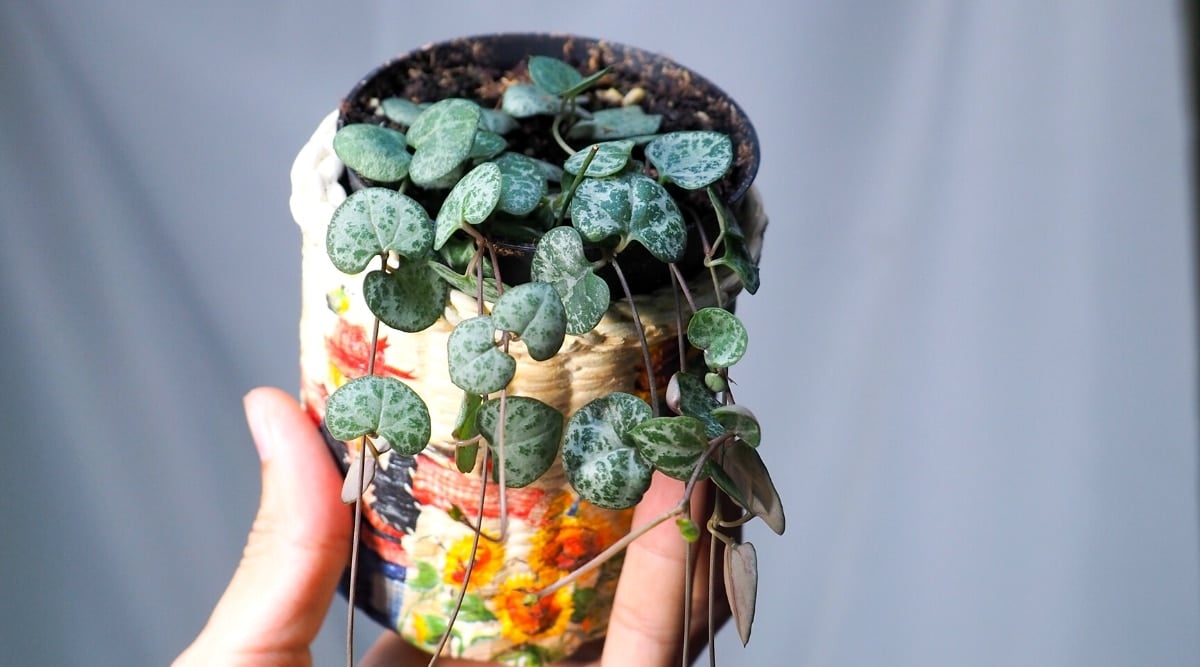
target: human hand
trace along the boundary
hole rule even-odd
[[[248,423],[262,462],[263,488],[260,507],[239,566],[199,637],[175,660],[176,667],[199,665],[312,665],[311,646],[348,562],[352,523],[351,510],[340,502],[341,477],[319,433],[294,399],[280,389],[258,388],[244,398]],[[567,663],[610,667],[634,665],[652,667],[678,664],[682,638],[684,579],[685,544],[672,522],[666,522],[634,542],[627,552],[601,657]],[[430,658],[394,633],[386,632],[362,660],[361,665],[425,665]],[[677,503],[684,485],[657,473],[649,491],[634,512],[634,526],[646,521]],[[696,559],[691,638],[694,645],[702,636],[706,611],[707,557]],[[480,662],[446,659],[438,660],[441,667],[486,667]],[[702,523],[704,498],[697,492],[693,499],[693,518]],[[707,554],[706,534],[694,553]],[[722,621],[729,616],[721,598],[718,602]]]

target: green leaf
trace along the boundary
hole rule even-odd
[[[725,433],[725,428],[712,413],[721,405],[709,391],[701,379],[689,373],[677,372],[670,379],[667,392],[667,402],[676,413],[695,417],[704,422],[708,439],[717,437]]]
[[[706,131],[681,131],[662,135],[646,146],[646,155],[662,177],[683,188],[692,190],[705,187],[721,179],[732,165],[733,157],[732,143],[728,136],[720,132]]]
[[[713,409],[711,414],[730,432],[752,447],[758,447],[761,440],[761,431],[759,423],[753,413],[748,408],[735,404],[723,406]]]
[[[395,130],[377,125],[360,123],[343,126],[334,136],[333,145],[335,153],[344,164],[366,179],[382,183],[393,183],[401,180],[407,175],[412,156],[407,151],[405,135]]]
[[[694,314],[689,322],[687,334],[690,344],[705,351],[705,362],[711,368],[728,368],[737,363],[745,353],[748,342],[748,334],[742,323],[733,313],[718,307],[707,307],[701,309]]]
[[[409,259],[423,258],[429,254],[433,241],[433,228],[424,209],[411,198],[389,189],[371,187],[354,192],[334,211],[327,230],[326,245],[328,255],[337,269],[348,274],[356,274],[362,271],[375,256],[391,251]]]
[[[532,398],[516,396],[506,398],[504,426],[505,453],[503,463],[506,487],[517,488],[527,486],[541,477],[551,466],[558,452],[563,430],[564,417],[551,406]],[[487,440],[494,459],[499,460],[498,437],[500,398],[485,402],[478,413],[478,427]],[[493,479],[498,479],[498,466],[493,468]]]
[[[419,614],[420,617],[427,630],[427,634],[425,644],[428,646],[435,646],[439,644],[442,638],[449,629],[447,623],[447,619],[443,616],[439,614]]]
[[[597,597],[597,592],[595,588],[576,588],[572,594],[572,602],[573,609],[571,618],[571,622],[576,623],[581,623],[587,618],[590,607]]]
[[[752,543],[742,543],[726,546],[724,576],[727,596],[739,637],[745,646],[748,642],[755,613],[758,573],[756,553]]]
[[[630,138],[657,133],[661,124],[662,116],[657,114],[646,114],[640,106],[632,105],[613,109],[604,109],[593,112],[592,118],[578,122],[567,133],[568,138],[579,139],[588,139],[596,141]]]
[[[426,591],[431,590],[437,586],[439,582],[439,577],[436,568],[430,563],[423,561],[416,561],[416,572],[415,576],[409,576],[406,581],[407,587],[416,591]],[[414,569],[410,568],[407,572],[411,573]]]
[[[479,408],[483,401],[482,396],[471,393],[464,394],[452,433],[452,437],[460,441],[469,439],[478,434],[478,430],[476,421]]]
[[[448,338],[448,362],[450,379],[457,386],[467,392],[486,395],[504,388],[513,377],[516,367],[515,360],[495,345],[495,328],[489,316],[479,316],[459,322]]]
[[[684,481],[689,481],[708,445],[703,422],[696,418],[688,416],[657,417],[646,420],[630,430],[628,437],[645,459],[651,462],[656,468],[672,478]],[[707,473],[702,473],[701,478],[707,477]]]
[[[561,98],[568,99],[574,98],[592,86],[610,71],[611,67],[605,67],[581,79],[573,86],[560,94]]]
[[[381,108],[385,116],[390,120],[406,127],[412,126],[427,105],[420,105],[402,97],[388,97],[381,102]]]
[[[501,174],[501,192],[497,207],[501,210],[515,216],[526,216],[535,209],[547,192],[547,180],[536,160],[518,153],[505,152],[493,161],[499,167]]]
[[[749,512],[762,519],[776,534],[783,534],[786,522],[781,500],[765,465],[756,450],[744,442],[735,440],[732,444],[722,449],[717,463],[712,470],[713,481],[735,502]]]
[[[558,96],[570,90],[584,79],[583,75],[565,62],[551,57],[534,55],[529,58],[528,65],[529,74],[534,84],[543,91],[552,95]]]
[[[544,282],[530,282],[512,288],[504,292],[494,307],[491,316],[494,324],[498,329],[514,333],[524,342],[531,357],[540,362],[552,357],[559,351],[565,338],[567,322],[563,304],[553,286]]]
[[[597,149],[596,155],[588,166],[584,175],[589,177],[600,178],[617,174],[628,164],[634,142],[629,140],[619,140],[599,143],[594,145]],[[592,145],[571,155],[564,164],[564,171],[573,175],[578,174],[591,151]]]
[[[481,114],[478,105],[466,99],[451,98],[437,102],[424,110],[409,129],[407,136],[408,144],[414,147],[415,153],[409,168],[409,176],[415,184],[424,187],[437,183],[453,172],[470,155]]]
[[[503,135],[517,128],[518,124],[512,116],[500,110],[481,108],[480,128],[502,135]]]
[[[478,283],[474,275],[462,275],[437,261],[431,260],[427,263],[439,276],[445,282],[455,289],[465,294],[475,296],[478,291],[477,287]],[[485,278],[483,282],[483,299],[493,302],[499,298],[500,293],[493,278]]]
[[[706,191],[717,215],[720,232],[713,244],[719,243],[724,252],[722,257],[704,261],[707,267],[725,266],[735,273],[749,293],[755,294],[760,284],[759,269],[749,252],[744,235],[736,219],[728,210],[710,187]]]
[[[562,108],[562,101],[555,95],[550,94],[533,85],[518,83],[509,86],[503,94],[501,104],[502,110],[513,117],[518,119],[531,117],[537,115],[554,115]]]
[[[599,322],[609,306],[610,292],[606,283],[595,274],[590,262],[585,257],[582,240],[577,229],[570,227],[557,227],[546,232],[537,244],[531,266],[532,279],[552,285],[562,301],[566,317],[566,332],[577,335],[591,331]]]
[[[330,433],[335,439],[347,441],[366,435],[376,435],[378,443],[401,455],[411,456],[423,450],[430,440],[431,424],[428,409],[417,393],[397,379],[379,376],[364,376],[349,381],[337,389],[327,400],[325,422]]]
[[[638,241],[658,259],[664,262],[674,262],[682,258],[686,245],[686,229],[681,212],[668,192],[659,184],[643,174],[626,172],[622,176],[598,179],[588,178],[580,184],[570,205],[572,223],[587,240],[596,243],[615,236],[622,239],[620,249],[631,239]]]
[[[651,409],[643,400],[629,394],[617,392],[588,403],[573,415],[568,423],[563,448],[563,465],[570,484],[586,500],[600,507],[610,509],[623,509],[635,505],[643,496],[650,483],[653,467],[638,452],[627,436],[630,430],[652,416]]]
[[[474,443],[469,445],[460,445],[455,448],[455,461],[456,467],[462,474],[470,474],[474,469],[478,460],[478,455],[480,448],[479,443]]]
[[[455,185],[448,195],[437,215],[433,249],[439,249],[448,241],[450,237],[466,223],[477,225],[484,221],[495,209],[499,201],[502,185],[501,169],[494,163],[486,162],[474,168]]]
[[[471,159],[489,159],[498,155],[504,151],[508,144],[503,137],[496,133],[486,130],[481,129],[476,132],[468,157]]]
[[[396,330],[413,333],[425,330],[439,319],[444,312],[447,299],[447,286],[425,260],[413,261],[400,259],[398,266],[389,273],[377,270],[368,273],[364,280],[363,293],[368,307],[386,325]]]
[[[457,620],[464,622],[479,622],[492,621],[496,620],[496,616],[488,609],[483,598],[476,594],[466,594],[463,599]],[[450,602],[450,608],[446,610],[448,615],[453,609],[453,602]]]
[[[627,234],[632,211],[630,199],[630,186],[628,177],[598,179],[585,178],[577,188],[569,207],[572,224],[585,239],[593,243],[599,243],[613,237],[624,238]]]
[[[631,218],[629,226],[629,236],[643,245],[651,254],[664,263],[676,262],[682,259],[687,244],[686,227],[680,210],[667,190],[656,181],[640,173],[631,175]]]

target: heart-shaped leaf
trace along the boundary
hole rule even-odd
[[[661,176],[685,189],[697,189],[705,187],[721,179],[732,165],[733,157],[732,143],[728,136],[720,132],[706,131],[680,131],[662,135],[646,146],[646,155]]]
[[[758,572],[756,553],[752,543],[747,543],[728,545],[725,552],[724,575],[727,596],[739,637],[745,646],[748,642],[755,613]]]
[[[412,456],[424,449],[430,440],[431,424],[428,409],[417,393],[396,378],[370,375],[353,379],[337,389],[327,400],[325,419],[327,429],[335,439],[347,441],[366,435],[374,435],[377,443],[405,456]]]
[[[563,166],[564,171],[574,175],[579,173],[591,152],[592,148],[596,148],[595,156],[587,167],[584,175],[588,177],[601,178],[619,173],[628,164],[634,144],[633,140],[622,140],[602,142],[576,152],[567,159]]]
[[[526,486],[540,478],[551,466],[558,452],[564,422],[562,414],[550,406],[533,398],[510,396],[505,400],[504,439],[505,448],[503,461],[506,487],[517,488]],[[483,404],[478,415],[478,429],[488,441],[493,457],[499,461],[498,449],[501,399],[492,399]],[[493,469],[493,478],[498,480],[498,466]]]
[[[411,198],[386,188],[365,188],[351,194],[333,213],[327,231],[326,242],[327,252],[334,266],[344,273],[357,274],[365,268],[372,258],[390,250],[408,259],[418,259],[429,255],[433,241],[433,227],[424,209]]]
[[[552,285],[544,282],[528,282],[505,291],[493,308],[491,315],[493,323],[498,329],[514,333],[524,342],[531,357],[539,362],[553,357],[559,351],[565,338],[567,322],[562,301]]]
[[[447,299],[447,286],[436,271],[425,260],[411,261],[401,259],[397,267],[389,273],[382,271],[372,271],[364,278],[363,293],[369,309],[386,325],[397,330],[411,333],[425,330],[443,315]]]
[[[657,133],[663,116],[656,114],[646,114],[640,106],[632,105],[613,109],[604,109],[593,112],[592,118],[578,122],[568,131],[568,138],[588,139],[598,141],[629,138]]]
[[[570,484],[586,500],[600,507],[611,509],[623,509],[635,505],[643,496],[650,483],[653,467],[641,455],[627,438],[629,431],[642,422],[651,417],[651,409],[643,400],[629,394],[617,392],[586,404],[569,419],[563,446],[563,465]]]
[[[412,126],[423,110],[429,106],[428,104],[422,105],[401,97],[389,97],[381,101],[381,110],[388,119],[400,125],[407,127]]]
[[[711,413],[727,430],[752,447],[758,447],[761,440],[761,431],[759,423],[753,413],[748,408],[735,404],[714,408]]]
[[[530,77],[536,86],[547,93],[558,96],[570,90],[584,79],[583,75],[565,62],[551,57],[534,55],[528,59],[528,68]]]
[[[728,368],[737,363],[745,353],[748,342],[748,335],[742,323],[733,313],[718,307],[707,307],[701,309],[694,314],[689,322],[687,334],[689,341],[693,346],[704,350],[706,364],[711,368]]]
[[[484,395],[497,391],[505,387],[513,377],[516,367],[515,360],[496,346],[494,338],[496,329],[490,317],[478,316],[459,323],[451,333],[447,340],[449,374],[452,382],[464,391]]]
[[[629,432],[629,437],[643,457],[666,475],[685,482],[690,479],[708,445],[703,422],[696,418],[687,416],[672,417],[655,417],[641,423]],[[708,476],[706,471],[700,478]],[[710,467],[706,461],[705,468]]]
[[[433,249],[440,249],[457,230],[461,229],[464,223],[476,225],[484,221],[495,209],[499,201],[502,187],[502,177],[500,169],[495,163],[487,162],[476,167],[466,174],[449,193],[437,216]]]
[[[627,234],[631,215],[630,186],[628,176],[599,179],[586,178],[580,183],[569,206],[571,219],[574,226],[585,239],[593,243],[599,243],[613,237],[624,238]]]
[[[676,262],[682,259],[687,244],[687,233],[682,214],[668,191],[656,181],[640,173],[631,174],[631,217],[628,229],[630,237],[643,245],[651,254],[664,263]]]
[[[765,465],[756,450],[744,442],[735,440],[732,444],[722,449],[719,459],[711,471],[713,481],[736,503],[752,514],[761,518],[776,534],[783,534],[786,522],[781,500]]]
[[[547,191],[547,180],[537,161],[519,153],[505,152],[493,161],[499,167],[501,174],[501,192],[497,207],[501,210],[512,215],[522,217],[533,211],[541,202]]]
[[[476,132],[468,158],[475,160],[486,160],[495,157],[504,151],[508,144],[503,137],[496,133],[484,129],[480,129]]]
[[[592,330],[599,322],[609,306],[610,292],[607,284],[595,274],[584,253],[583,243],[577,230],[571,227],[557,227],[546,232],[537,244],[531,266],[531,274],[534,280],[551,284],[562,301],[566,317],[566,332],[575,335],[580,335]]]
[[[500,110],[481,108],[480,128],[502,135],[506,134],[519,126],[514,118],[505,112]]]
[[[531,84],[518,83],[509,86],[502,95],[501,106],[503,111],[515,118],[526,118],[537,115],[555,115],[562,107],[562,101],[558,96],[550,94]]]
[[[470,155],[481,114],[478,105],[471,101],[457,98],[450,98],[435,103],[424,110],[408,130],[407,143],[415,148],[415,153],[409,168],[409,175],[414,184],[424,187],[437,183],[453,172]]]
[[[401,180],[407,175],[412,156],[408,153],[404,134],[392,129],[376,125],[358,123],[344,126],[334,135],[333,146],[335,153],[344,164],[366,179],[381,183],[393,183]]]
[[[673,375],[669,381],[667,393],[667,402],[676,413],[691,416],[699,419],[705,424],[707,436],[712,439],[725,433],[725,428],[712,413],[721,405],[709,391],[701,379],[689,373],[679,372]]]

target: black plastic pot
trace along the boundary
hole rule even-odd
[[[386,62],[358,82],[340,104],[338,125],[357,122],[379,122],[373,103],[397,95],[418,102],[457,97],[473,99],[485,106],[498,106],[503,89],[512,79],[527,78],[525,68],[529,55],[544,55],[562,59],[587,74],[608,66],[612,69],[604,84],[627,90],[640,86],[647,92],[642,104],[648,113],[663,114],[662,132],[677,130],[716,130],[730,135],[734,146],[734,163],[729,173],[715,188],[727,206],[735,210],[754,181],[760,160],[758,137],[746,114],[734,100],[706,78],[662,55],[617,43],[570,35],[533,33],[503,33],[461,38],[429,45]],[[621,265],[634,293],[647,293],[670,282],[668,270],[637,243],[621,254]],[[678,194],[677,199],[694,202],[687,252],[679,265],[684,276],[690,276],[702,267],[703,245],[694,227],[698,224],[711,233],[715,231],[715,219],[703,192]],[[506,283],[517,284],[528,280],[533,243],[498,241],[499,267]],[[611,266],[599,272],[616,295],[622,292]],[[351,173],[346,184],[353,190],[367,184]],[[533,121],[538,137],[549,137],[549,119],[544,120],[546,128],[537,128]],[[510,137],[510,144],[523,149],[520,136]],[[563,154],[555,147],[550,159],[561,160]],[[600,258],[600,248],[590,248],[592,259]],[[423,202],[432,213],[438,202]]]

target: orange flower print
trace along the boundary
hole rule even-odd
[[[612,532],[604,521],[589,521],[579,516],[563,516],[557,521],[545,527],[534,535],[530,557],[530,564],[536,572],[542,573],[548,570],[571,572],[585,564],[615,541],[612,536]]]
[[[504,558],[504,550],[501,544],[482,538],[479,541],[468,590],[477,590],[481,587],[490,584],[502,567]],[[473,536],[468,534],[455,541],[447,550],[443,578],[446,583],[460,587],[466,577],[467,568],[471,555]]]
[[[537,641],[544,638],[561,636],[566,629],[572,614],[572,594],[567,586],[540,600],[534,600],[532,594],[543,586],[530,574],[519,574],[506,579],[500,592],[494,599],[496,614],[500,621],[502,635],[518,644]]]

